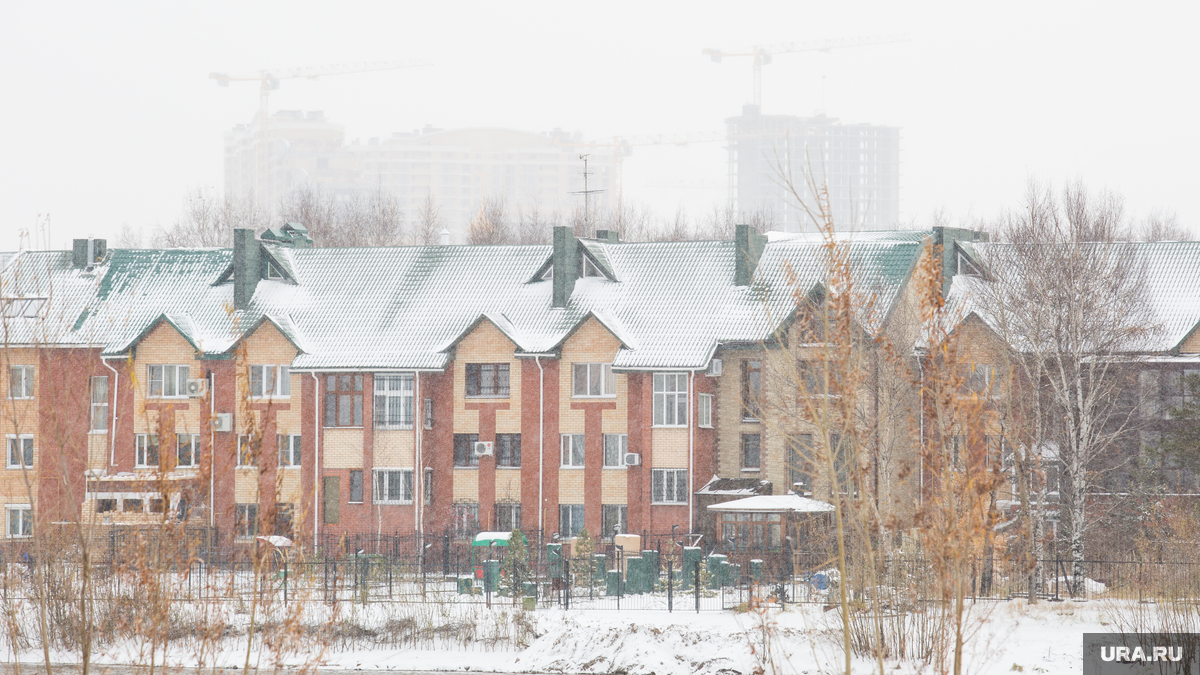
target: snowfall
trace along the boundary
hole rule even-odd
[[[251,670],[274,671],[276,666],[369,671],[429,671],[517,673],[613,673],[669,675],[677,674],[822,673],[842,672],[838,610],[819,604],[794,604],[782,609],[776,606],[764,612],[632,610],[543,609],[530,612],[478,605],[452,609],[451,613],[469,613],[481,630],[470,638],[397,647],[347,642],[319,647],[299,641],[294,647],[268,654],[253,644],[250,651]],[[970,636],[965,648],[965,673],[1081,673],[1081,639],[1084,632],[1116,632],[1110,618],[1138,603],[1095,599],[1087,602],[1040,602],[1032,606],[1021,600],[968,603]],[[216,647],[197,658],[197,648],[184,638],[171,643],[166,652],[167,665],[245,668],[247,649],[244,630],[227,632]],[[382,628],[397,625],[394,605],[353,606],[335,619],[342,625]],[[99,650],[92,663],[140,665],[150,663],[146,645],[127,643]],[[516,618],[529,629],[527,646],[519,649],[481,628],[489,623],[511,625]],[[887,673],[934,673],[929,663],[885,661]],[[35,663],[42,659],[41,649],[26,649],[15,655],[7,648],[2,660]],[[854,658],[853,673],[877,673],[877,665],[867,658]],[[52,651],[52,661],[63,664],[78,663],[78,654]],[[764,642],[764,623],[771,627]],[[161,650],[154,659],[162,664]]]

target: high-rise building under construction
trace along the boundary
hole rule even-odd
[[[784,115],[761,115],[758,106],[746,105],[742,115],[726,119],[729,145],[729,198],[735,201],[740,216],[747,219],[759,214],[776,229],[793,232],[812,231],[816,225],[804,206],[816,214],[818,201],[813,191],[828,186],[830,214],[838,230],[874,230],[895,228],[899,220],[899,128],[867,124],[844,124],[826,116],[804,117]]]

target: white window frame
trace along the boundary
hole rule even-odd
[[[688,378],[687,373],[679,372],[653,373],[653,427],[686,427],[688,423],[687,405],[688,391]]]
[[[10,365],[8,398],[15,400],[26,400],[33,399],[35,394],[35,365]]]
[[[7,318],[37,318],[49,299],[42,297],[5,297],[0,302],[0,313]]]
[[[561,439],[560,443],[561,451],[561,468],[576,469],[580,469],[584,468],[586,459],[585,450],[585,434],[561,434]]]
[[[679,505],[688,503],[687,474],[687,469],[652,469],[652,505]],[[661,485],[661,490],[655,495],[656,485]],[[668,481],[673,489],[668,493]],[[681,489],[684,499],[678,499]]]
[[[509,531],[520,528],[522,524],[521,502],[497,502],[495,505],[495,525],[498,531]],[[501,523],[500,513],[502,509],[506,510],[508,516],[507,523]]]
[[[285,364],[280,365],[266,364],[255,364],[249,366],[248,375],[248,394],[250,399],[261,399],[290,398],[290,366]]]
[[[249,539],[257,536],[259,521],[259,503],[237,503],[235,507],[234,530],[234,535],[236,539]],[[238,532],[237,526],[240,514],[246,526],[246,532]],[[253,514],[251,518],[251,510],[253,510]]]
[[[279,450],[279,467],[288,468],[300,468],[302,465],[302,434],[281,434],[277,436],[277,446]]]
[[[628,434],[604,434],[603,439],[603,450],[602,467],[606,469],[625,469],[624,456],[628,451]],[[614,464],[609,462],[610,457],[609,455],[610,445],[615,443],[617,447],[616,463]]]
[[[8,434],[6,438],[6,467],[10,469],[33,468],[33,463],[35,452],[33,434]]]
[[[109,399],[108,376],[93,376],[89,378],[90,410],[89,433],[106,433],[108,429]],[[101,397],[97,386],[103,382],[103,392]]]
[[[246,434],[239,434],[237,440],[237,447],[236,468],[258,468],[258,463],[253,463],[249,464],[243,463],[244,459],[254,460],[252,443],[253,436]],[[261,454],[261,444],[258,452]]]
[[[13,539],[20,539],[32,537],[33,523],[33,512],[31,504],[10,504],[5,507],[6,512],[5,533],[6,538]],[[19,532],[13,533],[14,518],[14,514],[26,514],[22,517],[18,516],[17,524]]]
[[[572,398],[612,398],[616,396],[616,380],[611,363],[572,363]]]
[[[176,435],[175,453],[176,465],[177,468],[198,468],[200,465],[199,457],[200,447],[200,434],[178,433]],[[190,463],[186,464],[179,461],[179,439],[183,436],[190,436]]]
[[[578,532],[586,527],[586,506],[583,504],[560,504],[559,517],[559,529],[560,538],[575,536]],[[563,513],[569,513],[570,527],[567,529],[574,531],[562,532]],[[580,521],[576,528],[576,513],[578,513]]]
[[[187,383],[190,373],[190,367],[186,365],[172,364],[147,364],[147,398],[187,398]]]
[[[157,434],[136,434],[135,439],[135,468],[144,469],[158,469],[161,459],[162,446]],[[147,462],[150,443],[151,438],[155,439],[154,447],[158,456],[152,464]]]
[[[713,428],[713,423],[712,418],[714,395],[701,393],[697,395],[698,407],[698,427],[703,428]]]
[[[372,496],[374,504],[413,504],[414,474],[413,469],[389,468],[374,468],[373,473],[373,487]],[[386,496],[391,492],[395,481],[399,481],[398,489],[399,499]]]
[[[400,374],[375,374],[374,379],[374,424],[377,429],[413,429],[415,414],[415,377],[413,373],[402,373]],[[394,416],[399,422],[389,422]],[[398,414],[392,415],[398,408]]]

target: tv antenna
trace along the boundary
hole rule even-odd
[[[578,157],[583,161],[584,165],[583,173],[584,187],[583,191],[577,191],[570,194],[583,195],[584,199],[584,211],[585,229],[590,230],[589,201],[590,195],[604,192],[606,190],[594,189],[588,189],[588,176],[592,175],[588,170],[588,160],[589,154],[582,154]]]

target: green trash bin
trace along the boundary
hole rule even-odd
[[[538,595],[537,586],[537,582],[524,582],[523,587],[524,597],[531,597],[536,600]]]
[[[546,558],[549,577],[560,578],[563,572],[562,563],[562,545],[558,543],[551,543],[546,545]]]
[[[727,556],[720,554],[712,554],[707,559],[707,571],[709,575],[708,589],[718,589],[723,586],[725,577],[722,569],[722,565],[728,565],[727,560]]]
[[[658,552],[654,550],[642,550],[641,555],[645,563],[645,568],[644,591],[648,593],[653,592],[658,578],[659,563]]]
[[[621,581],[621,574],[620,570],[608,570],[606,573],[606,596],[617,596],[619,592],[619,588]]]
[[[701,561],[701,549],[698,547],[683,547],[682,556],[682,565],[679,571],[680,587],[683,590],[690,590],[693,584],[696,567]]]
[[[473,595],[473,577],[469,575],[458,576],[458,590],[459,594]]]
[[[484,591],[494,593],[499,591],[499,583],[500,561],[496,560],[484,561],[483,568],[484,571],[483,580]]]
[[[645,568],[645,559],[639,556],[632,556],[625,559],[626,565],[626,583],[625,594],[639,594],[644,592]]]
[[[764,578],[764,562],[760,559],[751,559],[751,573],[754,583],[762,583]]]
[[[606,554],[598,553],[592,555],[592,564],[593,562],[592,577],[593,581],[599,581],[605,579],[606,565]]]

